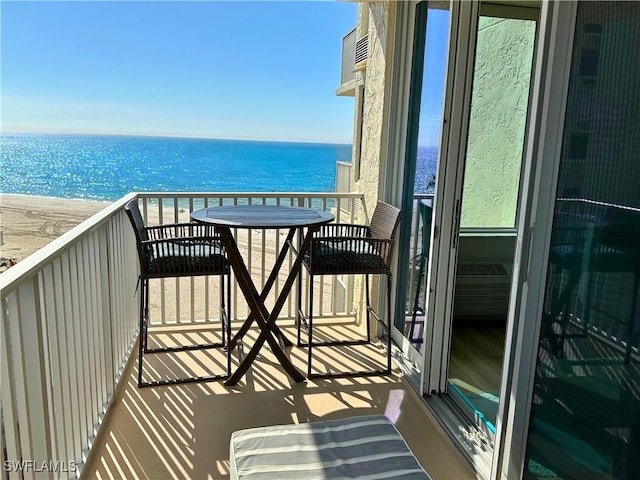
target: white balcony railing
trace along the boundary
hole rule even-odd
[[[0,277],[0,291],[2,328],[0,332],[1,398],[1,455],[3,468],[11,478],[31,478],[44,464],[50,469],[57,469],[57,476],[73,476],[74,465],[82,462],[113,394],[136,334],[136,301],[137,257],[133,233],[122,206],[133,194],[111,205],[5,272]]]
[[[74,476],[74,465],[81,467],[108,407],[137,336],[138,314],[138,262],[133,231],[122,207],[136,194],[130,194],[114,203],[0,275],[0,377],[2,387],[0,401],[0,456],[9,478],[29,478],[45,464],[53,477]],[[360,194],[344,193],[146,193],[137,195],[147,224],[171,223],[188,220],[190,211],[205,206],[248,203],[298,205],[333,211],[338,222],[355,222],[362,198]],[[217,304],[210,296],[208,278],[179,281],[164,280],[155,285],[157,305],[151,312],[152,324],[207,322],[218,313],[208,306]],[[239,245],[258,284],[265,281],[286,231],[236,231]],[[353,295],[344,290],[349,283],[331,280],[321,284],[316,298],[324,300],[315,308],[324,317],[354,312]],[[236,288],[233,293],[233,318],[244,319],[248,312]],[[295,315],[295,288],[280,316],[291,318]],[[277,281],[270,295],[275,299],[283,282]],[[198,287],[197,281],[206,282]]]
[[[434,194],[415,194],[413,197],[411,217],[410,243],[409,246],[409,266],[407,282],[408,287],[406,293],[406,310],[410,315],[417,305],[424,307],[426,303],[426,290],[424,287],[427,273],[426,270],[426,259],[429,253],[429,237],[430,233],[431,219],[424,218],[419,207],[419,203],[423,202],[431,208],[433,205]],[[420,264],[425,258],[422,272],[420,272]],[[422,210],[423,214],[431,215],[428,211]]]

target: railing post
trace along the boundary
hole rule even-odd
[[[0,376],[2,388],[0,392],[0,423],[2,427],[0,431],[3,446],[2,455],[3,460],[14,460],[22,457],[20,430],[19,426],[15,394],[16,386],[13,364],[13,354],[11,346],[11,330],[9,322],[10,301],[2,295],[0,317],[2,321],[2,331],[0,335]],[[7,478],[17,478],[17,471],[11,475],[7,472]]]
[[[113,252],[111,247],[114,236],[112,224],[104,229],[104,235],[100,235],[100,250],[106,253],[100,257],[101,290],[103,317],[103,324],[105,383],[107,398],[112,398],[115,387],[115,383],[113,341],[112,337],[113,333],[112,329],[114,312],[112,306],[113,298],[111,287],[113,272],[111,265]]]
[[[16,438],[20,443],[18,447],[20,456],[9,459],[37,462],[39,464],[52,458],[51,430],[46,368],[42,314],[37,274],[19,287],[7,300],[7,315],[4,319],[7,365],[3,366],[3,370],[8,367],[8,374],[10,381],[11,398],[7,399],[10,403],[13,416]],[[5,397],[3,393],[3,415],[5,415]]]

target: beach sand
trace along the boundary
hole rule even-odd
[[[109,202],[98,202],[20,195],[1,194],[0,199],[0,227],[3,243],[0,247],[0,257],[20,261],[72,228],[107,206]]]

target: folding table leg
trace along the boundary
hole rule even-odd
[[[280,312],[285,298],[292,283],[289,277],[270,315],[264,303],[253,282],[229,228],[219,228],[220,236],[229,256],[229,260],[234,270],[238,284],[252,312],[246,323],[250,323],[250,319],[255,320],[261,331],[260,335],[253,346],[236,371],[224,384],[228,386],[234,386],[248,369],[257,356],[262,345],[267,341],[276,357],[287,373],[297,382],[303,381],[304,377],[291,363],[273,335],[280,331],[275,325],[275,320]],[[297,274],[294,267],[289,276],[295,278]]]

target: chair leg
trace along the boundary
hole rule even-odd
[[[313,337],[313,296],[314,284],[313,277],[311,274],[309,277],[309,310],[307,319],[308,333],[308,377],[311,377],[312,373],[312,359]]]
[[[142,289],[144,298],[144,333],[143,337],[144,347],[144,352],[147,353],[148,349],[148,336],[149,314],[149,301],[150,296],[149,289],[149,284],[150,280],[148,278],[143,281]]]
[[[367,338],[367,342],[371,342],[371,338],[370,313],[371,309],[370,298],[369,279],[369,275],[365,273],[366,306],[366,324]]]
[[[391,275],[387,275],[387,308],[386,317],[387,339],[387,369],[386,373],[391,373],[391,349],[392,345],[391,336],[391,317],[392,319],[391,310],[391,289],[392,279]]]
[[[298,276],[297,287],[297,310],[296,314],[297,336],[297,346],[300,347],[301,345],[301,339],[302,317],[302,279],[302,267]]]
[[[225,280],[224,275],[219,275],[218,279],[220,283],[220,317],[222,332],[221,331],[222,339],[222,347],[226,346],[227,342],[226,327],[227,320],[226,319],[225,296]]]
[[[222,341],[221,347],[226,351],[227,374],[225,378],[231,375],[231,352],[228,347],[228,343],[231,339],[231,329],[230,325],[231,321],[231,274],[230,273],[218,275],[220,286],[220,314],[222,333],[221,331]]]
[[[139,336],[138,343],[139,341],[138,364],[138,387],[142,386],[143,366],[143,357],[146,346],[146,321],[145,308],[146,304],[145,297],[147,296],[146,291],[148,283],[148,279],[141,279],[140,300],[140,308],[139,331]]]
[[[204,344],[174,347],[156,348],[149,349],[147,344],[148,332],[149,310],[149,279],[142,280],[140,311],[139,365],[138,378],[138,387],[149,387],[211,381],[229,378],[231,371],[231,352],[226,348],[227,362],[226,373],[190,378],[169,379],[149,382],[142,381],[144,353],[162,353],[225,347],[231,337],[231,329],[230,325],[231,319],[231,275],[227,273],[226,286],[224,275],[219,275],[220,287],[220,313],[222,324],[222,343]]]
[[[373,312],[376,321],[382,323],[387,330],[386,351],[387,358],[384,366],[380,365],[376,370],[312,374],[312,357],[313,339],[312,334],[313,312],[313,284],[312,279],[309,287],[310,297],[310,302],[309,313],[307,318],[309,335],[308,352],[308,377],[316,379],[323,378],[340,378],[361,377],[390,374],[392,369],[391,346],[391,276],[387,275],[387,285],[386,318],[381,318],[378,312]],[[338,345],[362,345],[371,343],[371,315],[372,311],[370,299],[370,282],[369,275],[365,274],[366,316],[367,338],[366,340],[319,342],[315,344],[315,347],[326,347]]]
[[[231,339],[231,323],[232,319],[231,298],[231,271],[230,269],[227,275],[227,300],[226,319],[226,330],[227,346],[226,350],[227,356],[227,377],[231,375],[231,350],[228,346]]]

